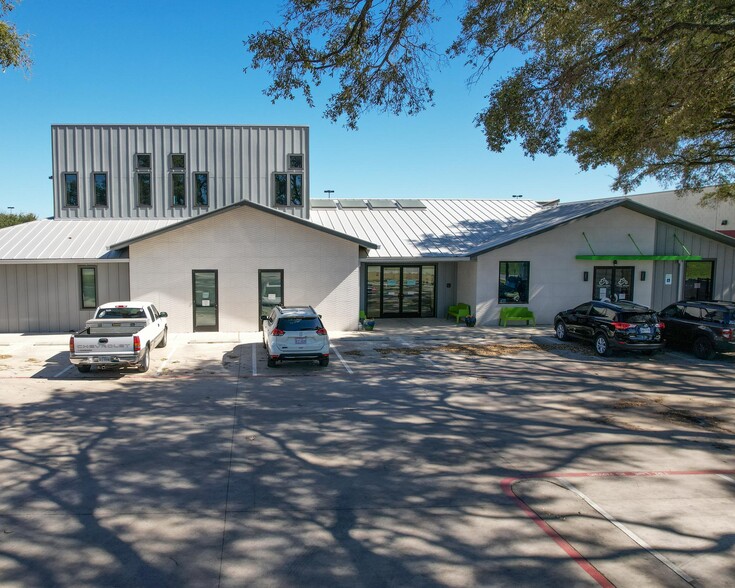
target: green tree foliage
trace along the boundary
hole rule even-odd
[[[0,213],[0,229],[7,227],[37,220],[36,214],[31,213],[21,213],[17,214],[5,213]]]
[[[29,55],[27,34],[19,34],[15,25],[6,20],[7,15],[12,11],[19,0],[0,0],[0,70],[4,71],[10,67],[22,68],[28,70],[32,62]]]
[[[619,170],[612,187],[629,192],[649,176],[684,190],[710,185],[722,186],[713,197],[735,197],[731,184],[735,181],[735,2],[721,0],[471,0],[459,16],[462,27],[460,35],[446,51],[438,50],[430,34],[435,19],[430,0],[287,0],[281,24],[250,36],[245,43],[252,54],[252,68],[267,68],[273,80],[265,92],[273,99],[293,99],[298,91],[313,106],[312,86],[318,86],[326,76],[339,76],[339,89],[329,99],[324,116],[334,121],[346,116],[346,125],[354,129],[360,116],[368,109],[415,114],[432,103],[429,73],[442,59],[464,59],[473,71],[469,83],[479,83],[501,51],[519,51],[524,61],[498,81],[490,90],[487,106],[475,117],[491,150],[501,152],[510,141],[519,140],[527,155],[571,153],[585,170],[611,164]]]

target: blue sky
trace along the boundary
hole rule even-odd
[[[319,91],[317,108],[311,109],[302,101],[272,103],[262,92],[268,82],[265,71],[241,71],[251,62],[242,41],[268,21],[276,22],[279,2],[250,0],[174,1],[142,0],[24,0],[10,16],[21,32],[30,32],[33,66],[30,75],[9,69],[0,78],[0,213],[10,208],[43,216],[52,216],[50,125],[68,123],[165,124],[303,124],[311,126],[311,198],[325,197],[324,190],[334,190],[334,197],[407,198],[507,198],[520,193],[527,199],[576,200],[610,196],[613,169],[581,172],[570,156],[526,158],[516,144],[501,154],[489,152],[473,121],[494,81],[510,66],[510,55],[475,87],[467,88],[468,72],[459,61],[434,74],[435,107],[413,117],[372,113],[361,119],[359,131],[350,131],[321,117],[326,91]],[[442,50],[457,31],[456,14],[465,1],[455,0],[454,7],[438,2],[446,16],[434,31]],[[656,191],[664,188],[649,181],[638,192]]]

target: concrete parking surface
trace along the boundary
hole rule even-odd
[[[309,362],[268,368],[258,333],[175,334],[165,349],[155,349],[148,374],[127,370],[81,374],[68,366],[67,335],[0,335],[0,583],[4,586],[643,586],[735,586],[735,417],[732,355],[705,363],[683,352],[598,359],[588,345],[555,341],[550,327],[471,328],[438,321],[379,321],[376,332],[332,333],[332,361],[326,369]]]

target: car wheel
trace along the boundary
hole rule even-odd
[[[321,358],[323,359],[319,359],[319,366],[324,367],[328,366],[329,362],[329,358]]]
[[[150,366],[150,350],[147,346],[146,349],[140,362],[138,366],[138,370],[141,374],[147,372]]]
[[[167,328],[165,328],[164,331],[163,336],[161,340],[157,346],[159,348],[165,348],[167,344]]]
[[[705,337],[701,337],[696,339],[694,343],[693,348],[694,355],[700,359],[709,360],[713,359],[715,355],[715,351],[710,341]]]
[[[276,360],[272,359],[273,358],[268,358],[267,362],[267,366],[270,368],[274,368],[278,366],[277,365]]]
[[[557,339],[564,341],[568,339],[568,334],[566,326],[562,321],[558,321],[555,327],[555,331]]]
[[[87,365],[81,364],[76,366],[79,372],[84,373],[89,373],[91,370],[91,365]]]
[[[609,342],[607,336],[602,333],[598,333],[595,337],[594,343],[595,349],[598,355],[607,357],[611,354],[611,350]]]

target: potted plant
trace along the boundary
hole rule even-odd
[[[464,319],[466,326],[470,327],[474,327],[476,324],[476,316],[472,315],[467,315]]]
[[[374,328],[375,324],[375,320],[368,318],[367,318],[362,322],[364,330],[368,331],[372,331]]]

